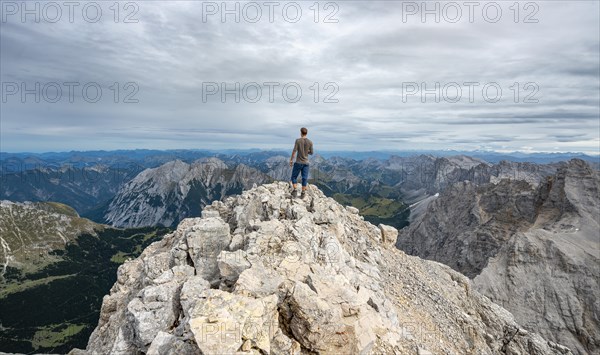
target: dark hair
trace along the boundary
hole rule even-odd
[[[308,128],[302,127],[300,130],[301,134],[303,135],[307,135],[308,130],[306,129]]]

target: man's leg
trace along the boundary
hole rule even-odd
[[[302,192],[301,197],[304,197],[307,189],[308,181],[309,169],[309,165],[307,164],[303,164],[301,169],[302,177]]]
[[[291,179],[291,183],[293,187],[293,194],[296,193],[297,182],[297,178],[301,171],[301,167],[299,163],[294,163],[293,166]]]

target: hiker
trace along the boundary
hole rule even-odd
[[[297,197],[297,177],[300,172],[302,175],[302,190],[300,198],[304,198],[305,196],[308,182],[309,164],[308,155],[313,155],[313,144],[310,139],[306,138],[308,130],[304,127],[300,128],[301,138],[296,139],[289,164],[293,166],[291,179],[292,189],[292,197]],[[296,161],[294,164],[294,157],[297,152]]]

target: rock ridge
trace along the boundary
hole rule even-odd
[[[279,182],[259,186],[206,207],[199,218],[187,218],[179,223],[177,230],[149,246],[137,259],[126,262],[119,268],[117,281],[104,299],[99,322],[85,350],[74,349],[71,354],[360,354],[569,354],[570,350],[519,327],[510,313],[474,290],[468,278],[444,265],[409,256],[394,247],[397,230],[385,225],[375,226],[363,220],[354,209],[341,206],[312,185],[305,200],[291,198],[287,183]]]

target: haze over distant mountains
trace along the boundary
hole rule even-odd
[[[182,149],[166,150],[136,149],[134,150],[113,150],[46,152],[0,152],[0,163],[4,165],[11,164],[30,164],[31,168],[36,164],[69,164],[78,167],[101,163],[108,165],[127,164],[136,163],[144,167],[155,167],[169,161],[178,159],[189,163],[195,160],[206,157],[215,157],[222,159],[229,157],[245,157],[241,159],[260,160],[271,156],[282,155],[287,156],[292,152],[285,150],[236,149],[222,150],[196,150]],[[473,151],[448,150],[360,151],[322,151],[317,149],[317,154],[326,158],[339,157],[361,160],[370,158],[379,159],[387,159],[393,156],[405,157],[419,155],[430,155],[439,157],[464,155],[494,163],[502,160],[541,163],[549,163],[577,158],[591,162],[598,162],[600,157],[576,152],[545,153],[539,152],[500,152],[479,150]],[[12,166],[3,169],[3,171],[13,168]]]

